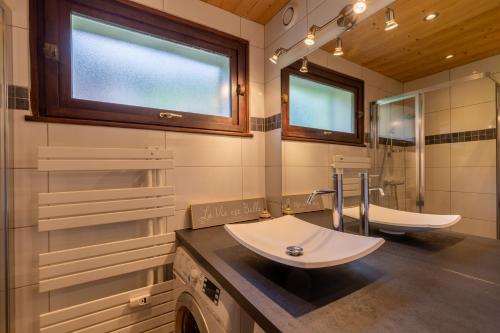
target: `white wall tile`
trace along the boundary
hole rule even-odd
[[[458,166],[496,166],[496,140],[484,140],[480,141],[462,142],[451,144],[451,166],[457,167]],[[436,147],[441,145],[432,145]]]
[[[284,183],[283,185],[284,174],[281,166],[265,166],[265,177],[266,197],[268,201],[270,201],[281,204],[281,197],[284,192]]]
[[[495,84],[491,79],[486,78],[484,79],[469,81],[457,84],[452,86],[450,94],[451,98],[451,106],[452,108],[476,104],[488,102],[495,101],[496,95]]]
[[[193,204],[233,200],[238,200],[242,198],[242,167],[178,167],[174,170],[175,174],[176,200],[176,209],[179,210],[185,209]]]
[[[269,82],[266,82],[265,87],[265,117],[269,117],[273,115],[281,113],[281,80],[279,77]]]
[[[264,49],[252,46],[250,46],[249,54],[250,56],[249,64],[250,64],[249,75],[249,79],[251,82],[262,83],[262,85],[265,81],[264,66],[263,67],[264,57]]]
[[[450,133],[450,110],[445,110],[436,112],[428,113],[424,114],[424,123],[425,135],[430,135],[443,134]]]
[[[13,133],[14,149],[13,160],[15,168],[36,168],[37,166],[38,147],[47,145],[47,124],[38,122],[25,121],[25,116],[31,113],[27,111],[23,111],[17,110],[13,112]]]
[[[433,145],[429,145],[425,146],[425,167],[450,167],[450,146],[454,146],[449,144],[435,144]]]
[[[429,92],[425,93],[424,98],[424,112],[427,113],[438,111],[446,110],[450,108],[450,88],[445,88],[443,89],[436,90]]]
[[[268,46],[281,36],[291,29],[303,18],[304,18],[307,12],[306,1],[298,0],[292,0],[277,13],[265,26],[265,45]],[[288,26],[284,26],[282,23],[283,12],[289,4],[294,7],[294,16],[292,21]],[[294,33],[290,33],[291,36]]]
[[[313,52],[307,55],[307,57],[310,63],[312,63],[325,67],[329,66],[328,65],[328,58],[332,55],[327,52],[321,49],[318,49]]]
[[[12,59],[13,71],[13,84],[20,86],[28,87],[30,82],[29,71],[29,58],[28,35],[28,30],[24,28],[14,27],[9,27],[8,31],[12,30],[12,51],[13,55]]]
[[[264,132],[254,132],[254,138],[242,138],[241,141],[242,142],[241,153],[242,159],[241,164],[244,166],[265,166],[265,157],[266,141],[265,143],[266,135]]]
[[[37,225],[37,220],[38,216],[37,212],[38,204],[38,193],[48,192],[48,176],[46,172],[40,172],[34,169],[14,169],[14,184],[13,188],[14,202],[14,207],[13,222],[11,225],[16,228]]]
[[[450,196],[450,192],[446,191],[425,191],[425,204],[423,208],[423,213],[440,214],[450,214],[451,209]]]
[[[408,92],[431,86],[449,81],[450,77],[449,71],[444,71],[438,73],[421,78],[408,82],[404,83],[404,92]]]
[[[450,191],[450,168],[448,167],[440,168],[425,168],[425,187],[427,190],[444,191]],[[413,177],[414,180],[417,177]],[[414,172],[412,175],[414,176]]]
[[[241,17],[241,37],[249,41],[250,45],[255,46],[261,48],[265,48],[264,35],[264,26],[255,22],[249,20]]]
[[[281,166],[283,158],[282,157],[282,147],[281,132],[280,128],[275,130],[269,131],[265,133],[265,138],[266,152],[265,150],[266,158],[266,166]]]
[[[14,26],[20,27],[28,30],[28,0],[5,0],[6,5],[10,10],[12,14],[12,20],[10,23]]]
[[[262,118],[265,117],[265,95],[264,97],[265,87],[263,83],[250,82],[250,93],[249,97],[250,109],[250,117],[258,117]]]
[[[490,102],[482,103],[469,106],[460,107],[451,109],[451,132],[469,131],[496,127],[496,107],[495,102]]]
[[[307,142],[293,141],[283,141],[284,157],[283,165],[288,166],[329,166],[331,163],[329,159],[329,144]]]
[[[469,234],[477,236],[491,238],[496,240],[497,227],[495,222],[493,221],[480,220],[467,218],[462,218],[458,223],[451,228],[452,231],[462,233]]]
[[[327,59],[327,63],[328,67],[336,71],[358,78],[362,79],[366,79],[368,75],[364,75],[364,68],[343,58],[334,56],[330,54]],[[375,80],[365,80],[367,84],[378,86],[377,81]],[[327,52],[323,51],[324,52],[328,54]]]
[[[326,0],[307,0],[307,8],[308,12],[310,12],[314,10],[316,8],[322,3]]]
[[[10,229],[10,236],[13,241],[13,261],[11,264],[14,266],[12,279],[14,288],[17,288],[38,283],[38,254],[43,253],[48,251],[48,233],[44,232],[39,232],[36,226],[29,227]]]
[[[330,167],[321,167],[299,166],[292,166],[288,167],[284,167],[286,179],[284,185],[284,195],[307,194],[314,190],[328,188],[331,169]]]
[[[466,192],[485,193],[496,193],[496,167],[453,167],[451,170],[451,190],[454,191]]]
[[[494,56],[477,61],[461,66],[451,69],[450,74],[450,79],[455,80],[453,79],[458,79],[469,75],[484,72],[500,72],[500,55],[496,55]]]
[[[165,148],[165,134],[160,131],[111,127],[59,124],[49,124],[48,130],[49,136],[49,146],[72,146],[95,147],[139,148],[156,147]]]
[[[220,136],[187,133],[171,132],[166,132],[166,144],[167,148],[173,150],[174,154],[174,162],[176,167],[185,166],[241,166],[241,141],[240,137]]]
[[[37,285],[31,285],[29,286],[13,289],[10,296],[10,300],[13,311],[12,321],[11,322],[14,332],[19,333],[24,333],[39,332],[39,315],[49,311],[49,304],[48,293],[39,293]]]
[[[162,10],[163,8],[163,0],[131,0],[133,1],[155,9]]]
[[[453,214],[459,214],[463,217],[477,219],[495,221],[496,219],[496,195],[492,194],[469,193],[459,192],[451,192],[451,206]]]
[[[173,232],[176,230],[191,228],[190,211],[189,209],[186,209],[182,210],[176,210],[175,215],[176,216],[169,216],[167,219],[167,232]]]
[[[265,168],[259,167],[243,167],[243,199],[256,198],[265,198],[266,194],[265,183]]]
[[[240,17],[227,11],[198,0],[164,0],[164,10],[169,13],[195,22],[236,36],[240,36]]]

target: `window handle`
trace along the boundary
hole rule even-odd
[[[176,118],[182,118],[183,116],[179,114],[168,112],[163,112],[159,113],[160,118],[165,118],[169,119]]]

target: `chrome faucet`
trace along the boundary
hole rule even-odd
[[[378,190],[383,197],[385,195],[384,191],[382,187],[369,187],[369,176],[368,172],[360,173],[361,185],[361,190],[359,212],[359,232],[361,235],[368,236],[369,234],[369,194],[371,191]]]
[[[316,190],[310,193],[306,202],[311,205],[315,197],[319,195],[332,194],[332,211],[333,229],[339,231],[344,231],[343,220],[343,175],[335,173],[333,176],[333,185],[334,189],[320,190]]]

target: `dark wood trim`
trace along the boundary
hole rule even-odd
[[[32,115],[24,116],[26,121],[50,123],[82,125],[100,126],[113,127],[130,128],[154,130],[182,132],[219,135],[241,137],[254,137],[253,133],[249,132],[237,132],[213,130],[190,128],[184,128],[165,125],[158,125],[135,123],[126,123],[107,121],[69,118],[36,116]]]
[[[339,145],[343,145],[361,147],[365,147],[368,146],[364,143],[360,143],[350,142],[331,140],[327,140],[312,138],[300,137],[288,136],[282,133],[282,140],[293,141],[313,142],[320,143],[334,144]]]
[[[169,130],[203,133],[207,132],[248,134],[250,130],[248,101],[249,81],[249,47],[248,41],[168,14],[127,0],[30,0],[30,25],[35,28],[30,30],[30,40],[33,118],[38,120],[51,118],[74,119],[80,123],[85,119],[97,124],[101,122],[110,122],[117,126],[124,126],[131,123],[133,128],[141,124]],[[89,17],[123,26],[174,42],[224,55],[230,58],[231,106],[231,117],[212,116],[174,110],[158,109],[75,99],[71,96],[70,12],[76,12]],[[59,49],[59,61],[45,59],[43,48],[45,42],[57,45]],[[157,115],[161,112],[171,112],[182,114],[183,118],[162,119]],[[247,92],[239,95],[237,90],[238,84]]]
[[[358,79],[309,62],[308,73],[300,73],[301,61],[298,61],[281,70],[282,116],[282,139],[287,140],[304,141],[357,146],[364,146],[364,81]],[[328,131],[321,129],[308,128],[299,126],[290,125],[289,108],[289,79],[291,75],[297,76],[331,86],[340,88],[353,92],[355,99],[355,133],[348,133]]]

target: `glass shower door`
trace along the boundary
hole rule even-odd
[[[384,189],[385,196],[373,195],[373,202],[384,207],[401,210],[420,212],[423,204],[423,158],[421,142],[422,121],[419,95],[395,97],[377,101],[371,105],[371,132],[372,184],[380,186]]]

